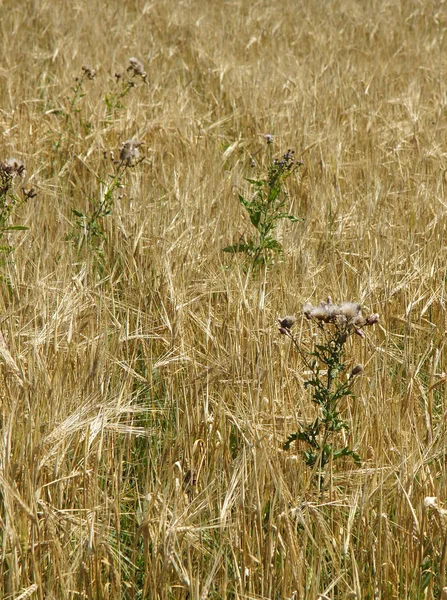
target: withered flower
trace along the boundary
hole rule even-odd
[[[322,303],[317,307],[307,302],[303,307],[303,313],[307,319],[315,321],[321,325],[324,323],[333,323],[341,332],[344,331],[348,334],[354,333],[364,338],[363,328],[377,323],[379,319],[379,314],[373,314],[366,318],[362,315],[360,303],[351,302],[345,302],[338,305],[333,303],[331,297],[328,297],[327,301]]]
[[[138,142],[137,140],[131,139],[123,142],[120,152],[120,161],[127,166],[133,166],[140,157],[139,147],[142,145],[142,142]]]
[[[286,316],[282,318],[277,319],[280,327],[279,329],[282,334],[285,334],[292,328],[296,321],[296,317],[294,316]]]
[[[10,157],[4,163],[0,163],[0,167],[1,171],[8,175],[15,176],[22,176],[25,171],[25,167],[22,161],[16,158]]]
[[[92,80],[94,79],[97,73],[97,70],[92,68],[90,65],[83,65],[82,68],[82,70],[87,77]]]
[[[127,69],[128,73],[129,71],[131,72],[133,76],[139,76],[144,80],[146,80],[147,74],[144,69],[144,65],[143,64],[140,60],[135,57],[131,57],[129,60],[129,66]]]

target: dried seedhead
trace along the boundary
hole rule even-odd
[[[17,177],[23,178],[25,174],[25,167],[23,163],[19,160],[15,158],[9,158],[6,160],[0,162],[0,197],[4,198],[12,189],[14,184],[14,179]]]
[[[87,79],[93,80],[95,77],[97,73],[97,70],[92,68],[90,65],[83,65],[82,68],[82,70],[85,76],[89,78]]]
[[[437,497],[432,497],[428,496],[426,497],[425,497],[423,502],[423,506],[425,510],[432,508],[437,508]]]
[[[121,146],[120,153],[120,163],[126,166],[133,166],[137,163],[141,161],[139,147],[144,143],[138,141],[134,139],[129,139],[124,142]]]
[[[129,66],[127,69],[128,73],[130,71],[132,76],[137,76],[141,77],[145,82],[148,74],[145,72],[143,63],[138,59],[132,56],[129,60]]]
[[[8,175],[12,177],[19,176],[23,176],[25,171],[25,167],[23,163],[19,159],[13,158],[9,158],[5,161],[0,163],[0,171],[2,175]]]
[[[365,318],[362,314],[362,308],[360,304],[351,302],[345,302],[338,305],[333,303],[330,296],[326,301],[315,307],[308,303],[303,306],[303,313],[307,319],[314,321],[321,326],[330,323],[335,325],[342,331],[348,333],[355,333],[363,338],[364,336],[362,329],[366,326],[371,326],[377,323],[379,319],[379,314],[373,314]]]
[[[296,317],[294,316],[286,316],[278,319],[280,333],[284,335],[288,333],[295,323],[296,321]]]

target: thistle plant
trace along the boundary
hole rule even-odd
[[[146,84],[147,74],[141,61],[135,57],[131,57],[128,62],[130,62],[125,72],[115,72],[116,89],[110,92],[105,95],[105,102],[108,113],[108,117],[111,118],[117,110],[124,108],[123,100],[136,85],[137,79],[139,78]]]
[[[360,304],[351,302],[346,302],[339,305],[333,303],[330,296],[327,301],[315,307],[307,303],[303,308],[303,314],[319,332],[320,340],[309,349],[302,348],[292,330],[296,317],[285,317],[279,320],[279,332],[291,339],[310,375],[305,382],[305,388],[310,390],[312,402],[318,407],[317,415],[312,421],[301,426],[299,430],[289,436],[284,444],[284,449],[288,450],[293,442],[303,442],[305,447],[303,454],[305,462],[308,466],[313,467],[322,475],[327,464],[343,457],[351,457],[357,465],[361,465],[361,459],[357,452],[347,442],[350,432],[350,428],[341,411],[342,400],[355,397],[352,388],[355,377],[363,371],[361,364],[349,369],[349,362],[345,355],[347,340],[355,335],[365,338],[364,329],[377,323],[379,319],[379,314],[372,314],[367,317],[363,317]]]
[[[254,267],[266,264],[273,259],[274,254],[281,257],[283,252],[282,245],[274,236],[274,231],[278,221],[285,219],[295,222],[302,220],[285,211],[287,196],[285,185],[286,181],[299,166],[304,163],[294,161],[294,150],[289,150],[279,159],[274,159],[269,166],[265,177],[257,179],[247,179],[252,188],[252,194],[248,199],[239,193],[239,201],[246,211],[256,232],[255,237],[246,241],[242,239],[237,243],[222,249],[228,253],[244,253]],[[271,145],[271,136],[266,136],[267,144]]]
[[[73,213],[77,217],[76,224],[81,233],[78,237],[79,245],[86,241],[90,242],[94,239],[105,238],[104,222],[105,218],[111,215],[116,200],[122,198],[124,194],[124,186],[126,172],[131,168],[135,167],[145,158],[141,156],[139,149],[143,143],[133,139],[129,139],[122,143],[118,160],[114,160],[113,153],[104,152],[104,157],[112,159],[113,171],[106,180],[100,179],[98,184],[100,184],[98,197],[90,198],[91,211],[87,212],[73,209]]]
[[[96,79],[97,71],[88,65],[83,65],[80,74],[75,77],[74,84],[71,89],[72,95],[65,100],[68,102],[66,109],[57,109],[52,112],[55,114],[61,114],[64,118],[64,122],[57,139],[52,145],[53,151],[64,152],[68,151],[70,140],[76,139],[76,126],[78,123],[87,131],[89,126],[87,122],[83,122],[80,118],[81,108],[80,104],[86,93],[84,87],[85,81]]]
[[[83,87],[86,80],[93,80],[98,72],[89,65],[83,65],[81,71],[81,75],[75,78],[75,84],[72,89],[73,94],[69,100],[69,105],[65,114],[66,124],[66,129],[69,125],[72,131],[73,127],[72,115],[79,113],[80,110],[77,106],[79,102],[85,95]]]
[[[33,187],[27,190],[22,186],[21,193],[17,191],[17,181],[23,178],[25,171],[25,167],[23,163],[17,159],[10,158],[5,161],[0,163],[0,254],[7,255],[15,248],[8,243],[6,243],[5,238],[8,232],[29,230],[26,226],[11,223],[11,220],[16,210],[29,200],[35,197],[37,193]]]

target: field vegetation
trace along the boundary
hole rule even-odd
[[[12,600],[117,599],[248,600],[445,599],[447,555],[446,341],[447,329],[447,4],[440,0],[216,0],[4,1],[0,1],[0,597]],[[346,333],[339,326],[349,311]]]

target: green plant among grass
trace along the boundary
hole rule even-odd
[[[247,241],[241,240],[237,243],[224,248],[223,251],[229,253],[244,253],[253,267],[267,264],[275,255],[281,257],[283,252],[282,245],[276,238],[274,234],[278,221],[285,219],[295,222],[302,220],[285,211],[287,198],[285,186],[286,181],[302,163],[295,161],[293,150],[289,150],[279,159],[274,159],[269,166],[265,178],[253,179],[247,179],[252,188],[253,193],[249,199],[239,193],[239,201],[246,211],[256,232],[255,237]]]
[[[343,457],[351,457],[357,465],[361,464],[361,457],[347,442],[350,432],[350,426],[341,413],[340,406],[344,399],[355,397],[352,388],[355,378],[362,370],[362,366],[358,365],[349,370],[348,366],[349,362],[345,356],[346,344],[349,338],[354,335],[365,337],[363,328],[377,324],[379,317],[376,313],[365,318],[362,314],[360,304],[348,302],[336,306],[330,298],[317,307],[307,304],[303,307],[303,315],[317,327],[321,340],[308,350],[302,347],[291,330],[295,321],[295,317],[285,317],[279,320],[280,332],[290,338],[298,351],[301,359],[311,375],[305,382],[305,387],[311,391],[312,402],[318,407],[318,414],[312,422],[302,425],[300,429],[288,436],[283,449],[288,450],[293,442],[303,442],[305,446],[303,453],[305,462],[308,466],[316,468],[321,474],[327,464]]]
[[[25,168],[22,162],[14,158],[10,158],[4,162],[0,162],[0,255],[6,256],[15,248],[6,241],[6,236],[9,232],[18,231],[24,231],[30,229],[26,226],[11,223],[14,212],[29,200],[35,197],[37,193],[34,188],[27,190],[22,187],[21,194],[16,190],[18,180],[22,178],[25,172]]]

